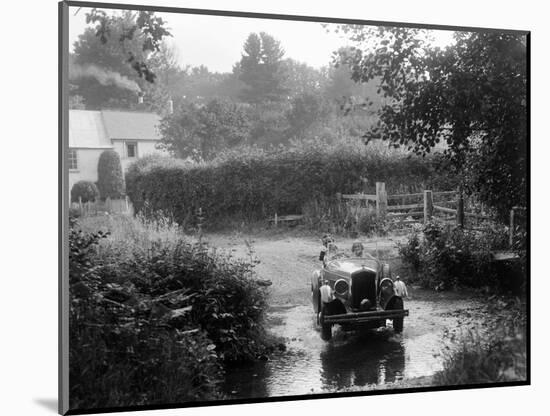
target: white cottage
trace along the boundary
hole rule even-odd
[[[157,114],[144,112],[69,110],[69,190],[78,180],[97,181],[97,168],[100,155],[105,149],[113,149],[120,155],[123,172],[131,162],[148,154],[168,154],[154,146],[161,140],[157,130],[160,118]]]

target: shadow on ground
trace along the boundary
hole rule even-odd
[[[55,398],[35,398],[34,401],[36,403],[48,410],[52,412],[57,414],[58,410],[58,400]]]

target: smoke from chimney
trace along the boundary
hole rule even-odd
[[[117,87],[135,92],[140,92],[140,88],[136,82],[116,72],[103,69],[94,65],[90,65],[82,66],[71,62],[69,65],[69,80],[76,80],[82,78],[95,78],[101,85],[108,86],[117,86]]]

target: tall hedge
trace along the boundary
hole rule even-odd
[[[106,150],[101,153],[98,163],[98,180],[97,185],[102,199],[110,198],[113,199],[119,198],[124,194],[125,190],[124,179],[122,171],[121,162],[118,153],[113,150]]]
[[[334,199],[337,193],[352,193],[364,190],[374,193],[376,181],[384,181],[389,192],[415,192],[425,188],[437,189],[450,189],[454,184],[451,177],[436,172],[434,158],[409,157],[404,154],[371,153],[344,146],[333,148],[319,146],[296,148],[270,152],[255,150],[235,152],[210,163],[197,165],[188,165],[164,158],[146,158],[130,166],[126,177],[127,191],[136,211],[147,215],[159,211],[171,216],[181,224],[188,222],[200,206],[204,212],[209,222],[218,222],[228,218],[258,219],[278,213],[279,215],[300,213],[304,204],[317,199]]]

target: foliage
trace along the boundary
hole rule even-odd
[[[459,339],[456,347],[448,353],[444,365],[444,369],[434,375],[434,384],[440,386],[448,386],[452,385],[525,381],[527,376],[527,360],[525,315],[524,306],[517,300],[508,300],[496,299],[492,296],[487,302],[490,315],[499,318],[494,322],[490,322],[487,335],[482,335],[479,330],[470,331]]]
[[[279,145],[288,145],[290,137],[289,132],[290,127],[288,118],[288,114],[291,108],[289,101],[272,102],[259,103],[250,109],[252,123],[250,135],[252,144],[266,148],[273,148]]]
[[[376,217],[375,213],[369,213],[362,216],[358,219],[357,230],[366,235],[374,235],[378,236],[387,234],[387,226],[384,221]]]
[[[292,109],[287,113],[287,117],[289,125],[289,136],[298,137],[304,137],[309,128],[315,123],[322,122],[330,113],[331,109],[327,102],[324,100],[320,94],[310,92],[306,92],[296,96],[291,100]]]
[[[319,93],[325,89],[328,81],[328,76],[326,68],[317,69],[305,63],[299,62],[291,58],[287,58],[282,62],[284,76],[283,83],[284,89],[288,91],[290,98],[308,93]]]
[[[269,151],[257,148],[241,149],[225,152],[212,162],[198,165],[178,166],[159,160],[153,160],[149,163],[131,166],[127,175],[128,193],[136,211],[149,216],[160,210],[181,225],[187,226],[194,223],[196,211],[200,208],[204,211],[209,225],[216,225],[231,217],[243,220],[263,219],[276,213],[280,215],[301,213],[304,204],[321,199],[334,201],[337,193],[352,193],[364,190],[365,185],[373,189],[376,181],[385,181],[388,190],[415,191],[420,187],[428,186],[432,189],[449,189],[452,176],[434,176],[435,159],[409,158],[405,155],[397,154],[371,153],[361,144],[338,144],[334,146],[315,142],[307,145],[296,145],[287,149],[279,148]]]
[[[283,83],[283,61],[284,51],[280,45],[280,42],[265,32],[260,32],[259,34],[251,33],[245,42],[243,49],[243,54],[238,66],[239,79],[245,84],[245,88],[242,92],[242,98],[246,101],[252,103],[256,103],[264,101],[278,101],[282,99],[286,93]]]
[[[412,266],[414,271],[417,273],[420,271],[421,264],[420,253],[422,242],[420,234],[415,228],[410,235],[405,243],[401,243],[398,247],[401,258],[407,263]]]
[[[70,288],[71,292],[70,345],[71,408],[105,407],[182,402],[196,400],[210,400],[221,397],[219,385],[224,365],[229,362],[254,359],[271,351],[273,347],[262,328],[265,294],[253,277],[252,264],[234,260],[203,245],[183,241],[175,228],[170,228],[169,222],[153,223],[122,216],[82,218],[82,229],[107,229],[107,232],[85,232],[73,223],[70,234]]]
[[[162,136],[161,146],[177,157],[184,158],[188,157],[197,161],[211,160],[223,149],[244,144],[248,141],[251,121],[248,114],[243,107],[225,100],[214,99],[204,106],[193,104],[182,104],[175,113],[167,116],[162,120],[159,129]]]
[[[433,222],[429,222],[423,227],[422,234],[418,232],[413,232],[406,243],[399,245],[399,252],[403,260],[414,268],[420,283],[424,286],[435,289],[449,289],[459,286],[465,286],[477,288],[488,287],[503,289],[504,281],[497,266],[491,260],[491,250],[500,249],[506,246],[506,234],[504,229],[498,226],[493,229],[488,229],[481,233],[468,231],[458,227],[454,228]]]
[[[79,95],[70,95],[69,97],[69,101],[68,105],[69,109],[84,110],[85,110],[85,106],[83,97]]]
[[[167,36],[171,36],[170,32],[164,27],[165,23],[161,17],[155,16],[154,12],[141,10],[137,12],[137,16],[127,19],[117,39],[122,46],[126,40],[131,41],[138,37],[141,45],[141,51],[143,54],[136,55],[136,51],[126,51],[128,55],[125,61],[135,70],[140,78],[144,78],[148,82],[153,83],[156,77],[150,70],[142,57],[152,52],[159,51],[162,39]],[[114,16],[110,16],[104,11],[93,8],[86,16],[86,24],[92,23],[96,24],[95,33],[103,45],[107,44],[112,37],[113,27],[120,25],[121,21],[119,17]]]
[[[97,185],[102,199],[110,198],[113,199],[119,198],[124,194],[125,190],[124,179],[119,154],[113,150],[106,150],[101,153],[98,162],[98,180]]]
[[[445,153],[456,169],[466,174],[465,189],[476,192],[505,219],[513,205],[526,206],[527,95],[526,35],[494,32],[456,32],[454,44],[443,49],[431,47],[425,32],[419,29],[382,27],[344,26],[344,30],[358,47],[340,50],[338,62],[350,65],[354,81],[365,82],[377,79],[380,91],[386,99],[379,112],[380,122],[365,134],[366,139],[376,137],[381,138],[396,146],[404,146],[418,154],[426,155],[439,143],[446,143]]]
[[[146,92],[146,106],[156,110],[160,107],[158,101],[167,102],[166,92],[159,84],[171,79],[176,68],[172,55],[172,51],[161,43],[163,38],[170,35],[164,27],[165,22],[150,12],[123,11],[119,14],[108,14],[103,10],[94,9],[86,15],[87,23],[92,24],[78,38],[74,45],[74,53],[70,55],[69,78],[75,87],[69,96],[80,95],[88,109],[119,108],[135,108],[137,104],[136,94],[142,90]],[[158,82],[154,82],[159,75]]]
[[[89,201],[93,202],[100,196],[99,191],[97,187],[93,182],[87,181],[82,180],[75,183],[71,190],[71,202],[79,202],[80,199],[84,203]]]

